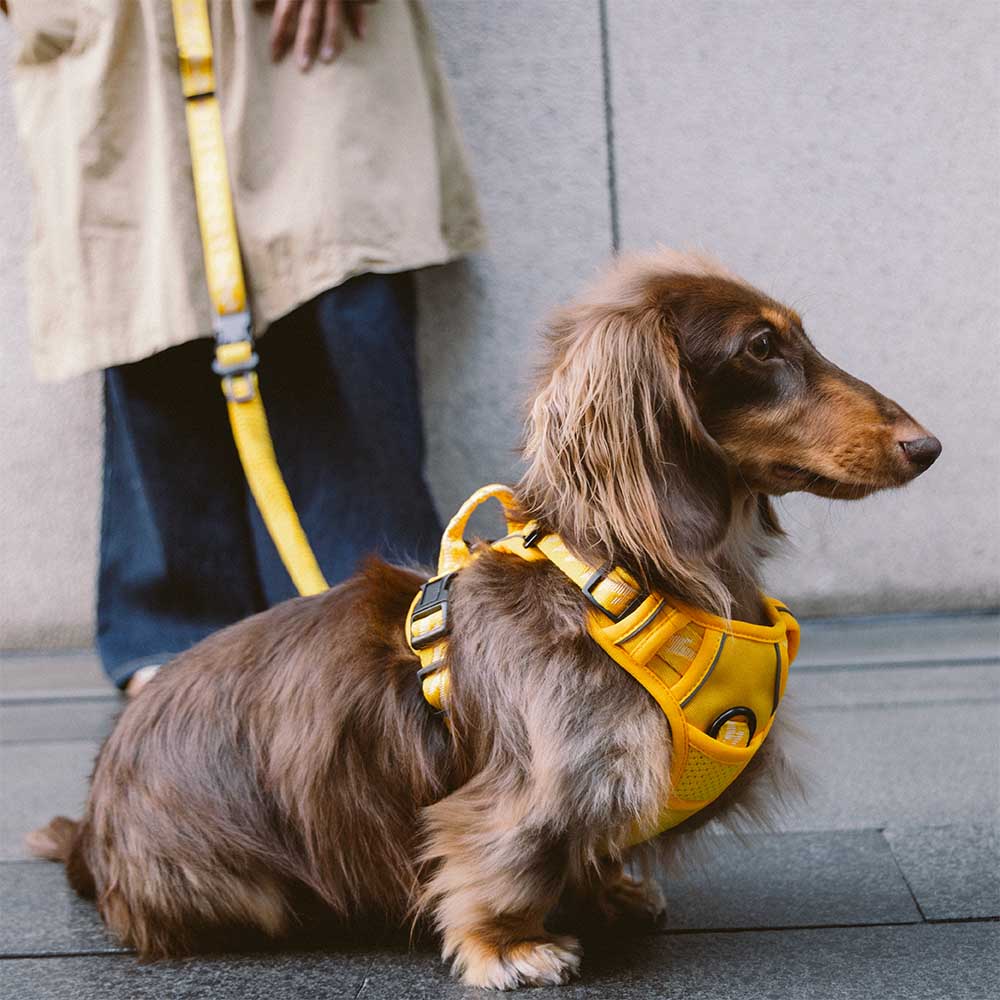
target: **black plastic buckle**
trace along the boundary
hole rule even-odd
[[[410,622],[410,641],[413,648],[418,650],[433,644],[450,631],[450,625],[448,619],[448,589],[457,571],[454,571],[426,582],[421,587],[419,599],[412,612]],[[412,627],[415,622],[436,612],[441,610],[441,623],[434,629],[418,637],[413,636]]]
[[[637,595],[620,613],[616,615],[598,601],[594,593],[596,586],[610,574],[611,570],[602,567],[595,572],[583,587],[583,592],[590,603],[615,623],[620,622],[639,608],[649,595],[641,591]]]
[[[541,525],[537,525],[532,530],[522,537],[522,544],[524,548],[531,548],[535,546],[541,538],[545,537],[548,533]]]

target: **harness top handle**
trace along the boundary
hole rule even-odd
[[[480,488],[465,501],[450,521],[443,535],[439,554],[438,571],[439,576],[459,570],[471,562],[472,556],[464,537],[464,531],[473,512],[490,499],[496,499],[503,508],[508,533],[513,534],[521,531],[528,525],[514,516],[519,508],[511,488],[501,484],[492,484]]]
[[[213,324],[216,342],[213,370],[220,376],[233,436],[248,484],[284,566],[300,595],[311,595],[329,588],[304,532],[279,469],[260,394],[257,373],[258,358],[253,348],[252,326],[229,179],[214,70],[212,41],[207,0],[172,0],[198,217],[208,288],[215,314]]]

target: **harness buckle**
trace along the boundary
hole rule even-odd
[[[450,632],[450,626],[448,612],[448,590],[457,571],[453,571],[427,581],[421,586],[419,598],[410,616],[410,644],[414,650],[419,650],[433,644]],[[412,627],[416,622],[438,612],[442,615],[439,624],[427,632],[415,637]],[[436,665],[431,669],[437,669]]]
[[[602,567],[596,570],[582,588],[583,594],[592,605],[617,624],[638,609],[647,598],[649,594],[640,590],[635,597],[620,613],[616,614],[598,600],[594,593],[597,586],[610,575],[613,570]]]

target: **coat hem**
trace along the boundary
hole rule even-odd
[[[258,284],[252,291],[257,306],[255,337],[263,336],[271,324],[322,293],[364,273],[390,274],[444,264],[483,249],[485,245],[485,232],[481,229],[475,229],[448,244],[403,257],[358,260],[326,271],[304,283],[289,297],[285,288],[280,294],[269,295],[268,284]],[[57,383],[95,371],[139,361],[172,347],[211,335],[211,317],[206,315],[203,325],[196,321],[185,330],[155,341],[152,346],[137,347],[119,346],[106,340],[101,343],[90,342],[88,352],[69,351],[60,352],[57,346],[60,336],[50,329],[33,331],[31,357],[35,378],[42,383]]]

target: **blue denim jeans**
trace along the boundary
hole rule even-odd
[[[181,345],[136,363],[108,369],[105,375],[105,456],[98,598],[98,646],[106,673],[121,686],[139,666],[168,659],[218,629],[296,594],[246,485],[232,438],[218,378],[210,371],[214,345],[207,339]],[[434,563],[441,530],[422,471],[424,453],[415,356],[415,294],[412,274],[360,276],[328,291],[274,324],[258,344],[260,383],[279,464],[310,542],[330,585],[350,576],[364,555],[375,552],[391,559]]]

